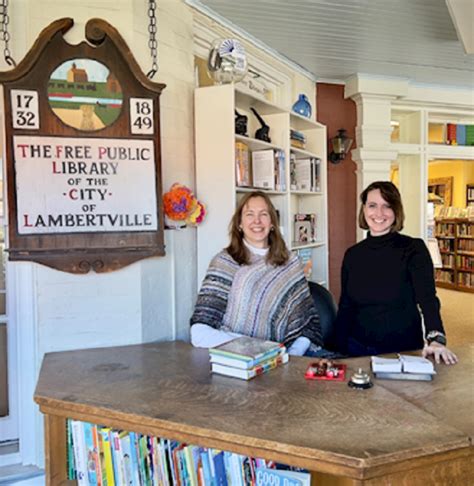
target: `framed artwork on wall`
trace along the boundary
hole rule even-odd
[[[446,177],[442,178],[434,178],[428,180],[428,202],[432,202],[436,205],[439,205],[448,207],[452,205],[453,177]]]

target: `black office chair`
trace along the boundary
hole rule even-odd
[[[319,284],[309,281],[309,287],[314,303],[319,315],[324,348],[330,350],[336,350],[336,334],[334,325],[337,312],[337,306],[331,293],[326,288]]]

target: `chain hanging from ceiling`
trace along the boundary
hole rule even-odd
[[[149,23],[148,27],[149,37],[148,45],[150,49],[150,52],[152,60],[152,65],[151,70],[147,73],[147,77],[152,79],[158,71],[157,54],[158,43],[156,38],[157,34],[156,7],[156,0],[149,0],[148,5],[148,11]],[[9,1],[7,0],[0,0],[3,1]]]
[[[4,44],[4,48],[3,52],[5,61],[9,66],[16,67],[16,63],[12,57],[9,47],[10,38],[10,34],[8,30],[9,22],[10,21],[8,13],[9,0],[0,0],[0,39]]]

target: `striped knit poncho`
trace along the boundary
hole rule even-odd
[[[320,346],[322,342],[319,319],[310,294],[308,285],[297,257],[293,254],[285,265],[277,266],[266,263],[265,257],[253,255],[250,265],[239,265],[224,249],[212,259],[199,293],[191,324],[205,324],[217,329],[234,332],[254,337],[281,342],[288,346],[297,338],[301,336],[307,337],[314,345]]]

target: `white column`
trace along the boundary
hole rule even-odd
[[[391,120],[391,106],[394,96],[383,94],[368,94],[356,93],[351,96],[357,107],[357,121],[356,134],[357,148],[351,152],[352,158],[357,166],[357,204],[360,205],[359,196],[363,189],[373,182],[379,180],[389,180],[392,161],[397,159],[397,151],[390,148]],[[364,237],[364,232],[358,228],[357,233],[358,241]]]

